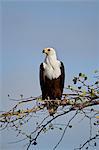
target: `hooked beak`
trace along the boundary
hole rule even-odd
[[[45,53],[45,50],[43,50],[42,53]]]
[[[48,49],[43,49],[42,53],[46,53],[44,54],[48,55],[47,50]]]

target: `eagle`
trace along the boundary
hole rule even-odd
[[[55,49],[53,48],[47,47],[49,48],[44,48],[42,52],[46,55],[44,62],[43,61],[40,65],[40,85],[42,93],[42,99],[45,100],[54,100],[58,99],[61,100],[64,86],[65,75],[65,71],[63,62],[58,60],[57,57]],[[48,109],[50,113],[50,114],[54,114],[55,110],[57,110],[57,106],[53,107],[55,106],[52,106],[56,104],[55,103],[51,103],[49,107],[48,105]],[[52,108],[54,107],[54,109]],[[53,112],[52,110],[53,109]]]

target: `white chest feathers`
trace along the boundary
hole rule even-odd
[[[43,63],[44,71],[44,75],[48,77],[50,80],[55,79],[57,79],[61,74],[61,68],[60,70],[61,65],[60,61],[56,60],[57,61],[49,61],[48,59]]]

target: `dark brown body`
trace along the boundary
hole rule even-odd
[[[40,83],[42,94],[42,98],[43,100],[48,99],[53,99],[53,100],[57,99],[61,99],[63,91],[64,85],[65,76],[64,67],[63,63],[61,61],[61,68],[60,66],[61,71],[61,75],[56,79],[51,79],[53,80],[48,79],[45,75],[44,77],[44,73],[43,62],[40,66]]]
[[[51,80],[44,75],[44,73],[43,62],[40,66],[40,83],[42,94],[42,99],[45,100],[45,99],[54,100],[58,99],[61,100],[64,86],[65,74],[64,70],[64,66],[62,62],[61,61],[61,65],[60,70],[61,68],[61,74],[57,79],[53,79]],[[58,106],[58,105],[57,103],[48,101],[47,103],[47,107],[49,114],[53,116],[53,113],[54,115],[57,110]]]

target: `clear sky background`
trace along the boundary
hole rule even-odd
[[[59,60],[63,61],[65,68],[66,76],[65,85],[70,84],[74,76],[81,72],[85,73],[91,77],[94,70],[99,68],[99,0],[93,0],[89,1],[87,0],[81,1],[83,0],[75,1],[77,0],[65,1],[49,1],[17,0],[19,1],[11,0],[1,0],[0,2],[1,8],[0,6],[1,16],[0,22],[1,42],[1,53],[2,59],[0,59],[0,78],[2,83],[0,100],[1,106],[0,105],[1,110],[7,110],[11,107],[13,102],[8,100],[7,94],[14,98],[19,98],[21,93],[26,97],[35,96],[39,96],[41,93],[39,83],[39,65],[44,59],[42,52],[43,48],[48,47],[53,47],[56,49]]]

